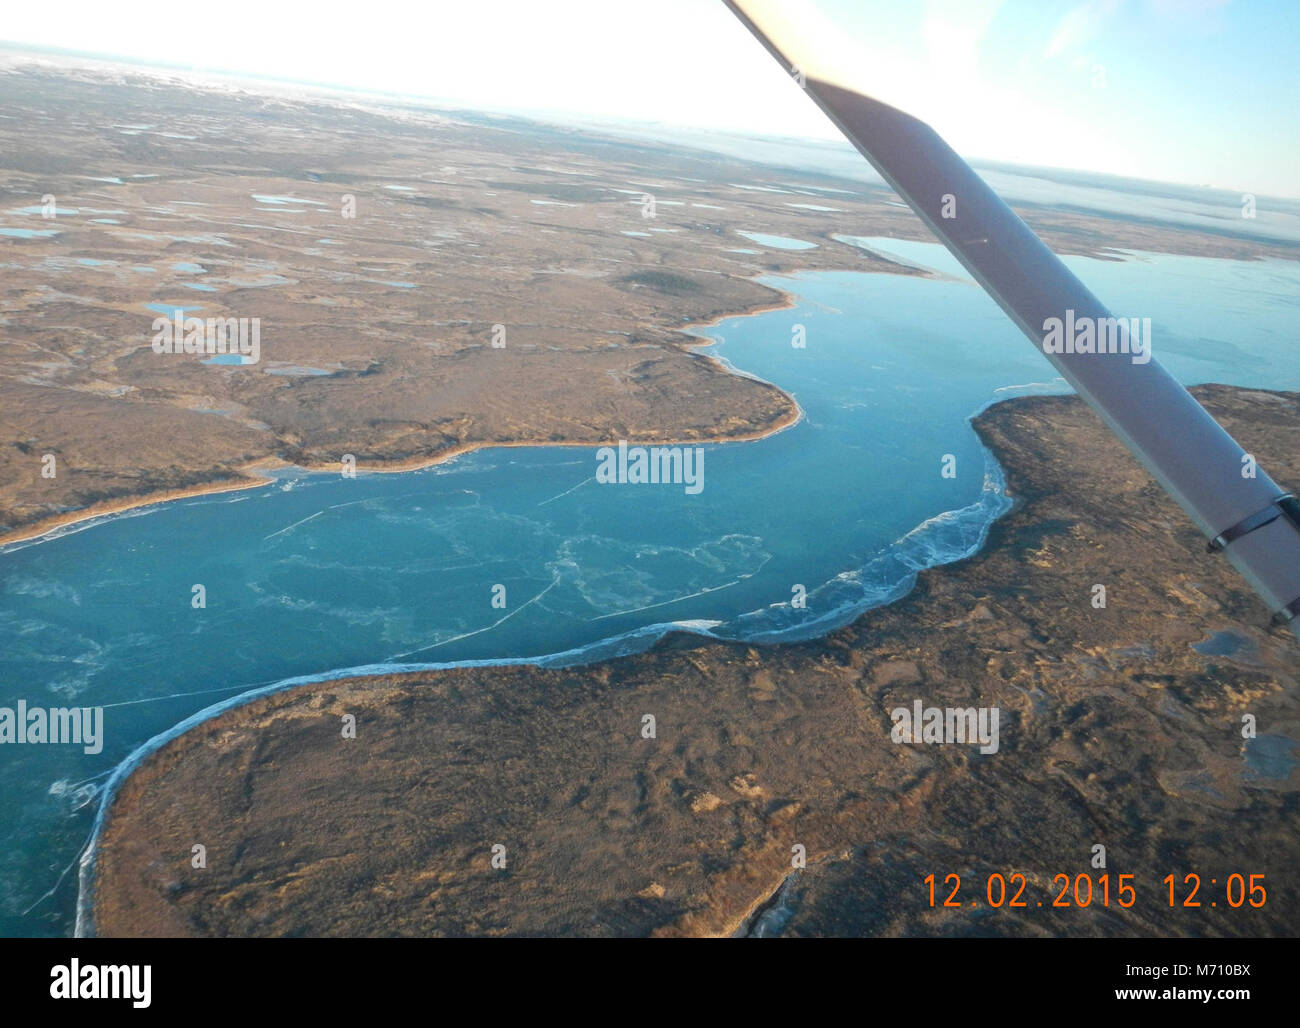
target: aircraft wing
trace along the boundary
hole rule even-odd
[[[871,67],[856,67],[826,55],[836,50],[822,18],[802,4],[788,0],[723,0],[901,196],[1040,350],[1054,318],[1074,326],[1086,320],[1115,331],[1111,313],[928,124],[868,94],[856,81],[871,74]],[[1132,353],[1126,325],[1121,321],[1116,353],[1044,352],[1049,360],[1207,536],[1210,550],[1223,552],[1275,614],[1300,636],[1300,503],[1281,489],[1154,357]],[[897,93],[906,91],[906,83],[883,84]]]

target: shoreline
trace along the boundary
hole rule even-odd
[[[271,484],[275,479],[258,475],[256,470],[293,466],[277,458],[266,456],[239,469],[242,477],[221,479],[213,482],[180,489],[123,497],[119,499],[102,501],[85,508],[44,518],[0,535],[0,555],[11,546],[24,542],[41,541],[62,529],[101,518],[108,519],[128,511],[196,497],[248,490]]]
[[[90,837],[77,859],[79,868],[75,937],[97,937],[94,920],[96,855],[120,789],[166,747],[193,731],[262,700],[314,687],[331,687],[387,680],[418,683],[426,674],[484,667],[504,674],[549,669],[544,661],[589,650],[626,636],[614,636],[576,649],[527,656],[443,662],[422,662],[411,670],[395,671],[387,664],[359,665],[351,669],[339,668],[315,674],[295,676],[252,688],[204,707],[140,744],[109,772],[96,812]],[[854,624],[876,611],[903,603],[916,589],[923,573],[977,558],[989,544],[990,535],[996,523],[1024,503],[1022,496],[1010,494],[1004,474],[998,487],[1008,506],[984,525],[980,544],[970,553],[917,570],[910,587],[893,598],[852,615],[846,624]],[[663,624],[664,629],[650,648],[615,657],[603,656],[562,666],[574,669],[595,668],[648,653],[676,633],[694,636],[702,642],[727,645],[800,646],[808,639],[758,642],[723,639],[681,628],[674,622],[665,622],[635,630],[634,635]],[[985,450],[985,459],[1001,469],[1000,456],[975,423],[988,410],[1026,397],[994,398],[968,416],[967,421]],[[766,893],[716,934],[726,938],[743,929],[772,900]],[[815,641],[824,639],[846,626],[830,625],[811,638]],[[795,306],[790,295],[782,291],[787,303],[769,308],[774,311]],[[943,514],[953,511],[944,511],[916,525],[904,538]],[[723,314],[716,321],[736,316]],[[794,423],[803,419],[801,409]]]
[[[273,754],[257,774],[274,777],[278,773],[276,746],[289,746],[280,752],[284,759],[298,754],[304,744],[321,747],[301,736],[313,718],[362,705],[379,716],[388,696],[431,706],[469,699],[475,708],[494,709],[492,694],[508,695],[526,711],[535,703],[541,712],[564,706],[569,699],[550,687],[558,683],[578,690],[574,728],[614,702],[628,701],[626,713],[658,708],[647,704],[647,680],[660,690],[650,694],[665,703],[665,695],[690,708],[692,704],[722,721],[728,732],[753,731],[746,722],[764,725],[773,715],[783,724],[788,717],[812,719],[801,738],[820,739],[831,725],[844,726],[846,739],[824,738],[816,750],[799,752],[797,759],[779,733],[769,736],[774,740],[753,766],[770,790],[759,806],[769,827],[752,839],[740,860],[705,876],[713,891],[704,908],[683,908],[652,934],[732,934],[763,909],[788,876],[788,853],[781,858],[780,844],[789,847],[784,811],[808,805],[799,817],[798,839],[808,839],[808,869],[793,886],[791,905],[802,912],[809,906],[804,893],[827,889],[853,860],[864,859],[846,851],[846,835],[833,813],[841,809],[841,801],[829,802],[821,786],[809,781],[809,770],[800,763],[805,759],[821,762],[821,775],[830,773],[848,754],[856,755],[842,768],[846,784],[855,793],[864,770],[861,761],[886,783],[901,775],[922,789],[914,796],[906,783],[886,790],[886,795],[874,800],[860,800],[871,808],[871,816],[851,832],[867,831],[883,817],[886,831],[889,817],[926,803],[932,791],[939,810],[945,809],[944,793],[930,781],[933,774],[948,773],[959,783],[973,770],[965,767],[965,758],[945,755],[931,774],[917,777],[906,760],[903,764],[890,763],[907,755],[888,745],[874,756],[861,746],[880,748],[869,716],[865,722],[854,689],[860,668],[865,682],[875,682],[870,692],[886,702],[897,688],[915,680],[915,664],[926,670],[919,680],[931,682],[931,690],[948,677],[1015,712],[1016,730],[1004,739],[1008,751],[1033,762],[1041,747],[1044,765],[1028,764],[1029,773],[1040,783],[1023,797],[1022,761],[980,763],[977,777],[987,786],[1000,780],[1000,789],[1031,807],[1047,804],[1038,811],[1054,850],[1074,843],[1062,836],[1060,823],[1048,824],[1047,812],[1053,817],[1067,816],[1077,805],[1067,801],[1084,787],[1084,780],[1075,774],[1064,778],[1055,766],[1056,736],[1047,725],[1036,725],[1051,709],[1070,714],[1073,705],[1065,693],[1044,710],[1022,697],[1015,678],[1003,670],[980,671],[993,654],[1000,665],[1009,659],[1026,663],[1018,674],[1054,675],[1059,668],[1067,677],[1043,683],[1047,696],[1059,689],[1075,690],[1076,701],[1090,707],[1089,714],[1076,724],[1069,722],[1067,740],[1077,733],[1080,741],[1096,736],[1095,718],[1106,711],[1107,722],[1118,726],[1117,749],[1108,756],[1101,752],[1086,757],[1100,769],[1117,760],[1120,783],[1113,788],[1136,790],[1135,796],[1150,794],[1157,810],[1173,804],[1172,818],[1186,818],[1191,809],[1217,817],[1217,804],[1208,808],[1185,806],[1197,802],[1196,774],[1182,771],[1188,741],[1197,754],[1210,747],[1195,763],[1207,761],[1216,786],[1236,809],[1250,812],[1251,819],[1276,817],[1260,799],[1277,793],[1243,791],[1235,782],[1231,752],[1238,748],[1225,742],[1218,726],[1223,716],[1231,714],[1259,679],[1260,671],[1251,665],[1220,665],[1220,676],[1227,677],[1222,699],[1189,739],[1181,735],[1186,725],[1161,713],[1162,696],[1181,696],[1172,684],[1155,694],[1143,673],[1143,659],[1134,657],[1131,644],[1136,639],[1151,638],[1168,670],[1189,676],[1188,682],[1200,681],[1202,662],[1189,643],[1226,622],[1255,639],[1256,657],[1286,661],[1294,646],[1278,632],[1273,632],[1248,610],[1244,621],[1237,609],[1248,600],[1244,586],[1222,562],[1208,568],[1169,562],[1178,553],[1198,553],[1203,545],[1191,523],[1170,525],[1167,537],[1162,529],[1160,552],[1139,558],[1134,554],[1150,552],[1152,540],[1141,535],[1131,538],[1134,554],[1111,554],[1109,572],[1097,569],[1095,543],[1086,540],[1077,548],[1081,563],[1060,563],[1061,553],[1050,564],[1041,563],[1038,550],[1044,540],[1059,540],[1052,546],[1066,545],[1072,534],[1065,526],[1047,527],[1068,515],[1082,519],[1078,523],[1092,524],[1093,508],[1111,509],[1118,502],[1128,509],[1136,524],[1148,525],[1147,510],[1164,510],[1157,490],[1135,468],[1116,467],[1110,451],[1118,449],[1118,442],[1083,457],[1096,474],[1111,476],[1100,481],[1121,484],[1119,495],[1093,496],[1099,482],[1085,480],[1074,485],[1078,495],[1068,493],[1076,478],[1072,467],[1057,468],[1049,457],[1034,457],[1043,420],[1061,421],[1070,432],[1089,439],[1095,434],[1095,418],[1076,396],[1015,397],[986,409],[976,432],[985,446],[1007,471],[1005,492],[1016,500],[1015,508],[992,525],[987,543],[968,558],[921,571],[912,590],[895,602],[857,616],[847,625],[814,639],[768,647],[747,643],[696,638],[685,646],[659,645],[649,651],[556,669],[535,663],[538,658],[466,667],[452,664],[449,670],[355,674],[347,677],[291,679],[212,705],[143,744],[118,766],[104,787],[90,843],[79,859],[78,935],[97,932],[97,911],[105,894],[102,889],[100,858],[108,852],[116,876],[111,908],[121,918],[123,896],[153,894],[152,887],[134,879],[119,866],[137,859],[129,855],[151,853],[159,845],[152,835],[139,836],[141,818],[157,831],[158,818],[181,817],[169,814],[168,795],[186,788],[184,779],[193,777],[218,738],[225,749],[225,738],[258,739],[257,745],[269,745]],[[1135,559],[1166,569],[1165,576],[1154,580],[1138,575],[1116,596],[1116,623],[1108,617],[1053,622],[1040,612],[1050,605],[1033,598],[1045,585],[1057,590],[1053,597],[1071,595],[1081,572],[1091,582],[1098,575],[1126,574]],[[724,804],[745,804],[726,790],[726,779],[735,766],[717,771],[721,788],[705,772],[703,781],[690,779],[690,791],[679,801],[659,793],[654,802],[662,818],[694,797],[711,801],[692,815],[695,806],[679,815],[684,830],[707,831],[707,813],[717,807],[718,795]],[[1255,419],[1252,424],[1266,425],[1274,444],[1257,448],[1265,452],[1284,442],[1286,424],[1274,424],[1276,409],[1258,402],[1254,411],[1245,410],[1264,391],[1232,390],[1224,387],[1197,387],[1198,396],[1236,405]],[[1075,678],[1072,668],[1079,659],[1091,662],[1100,654],[1122,655],[1118,668],[1124,669],[1137,658],[1133,672],[1121,670],[1118,683],[1093,682],[1091,675]],[[609,725],[598,720],[585,728],[595,741],[593,752],[628,764],[628,774],[640,766],[641,759],[625,757],[621,748],[610,746]],[[1129,733],[1155,731],[1152,726],[1161,725],[1156,753],[1169,755],[1152,763],[1147,747],[1125,747]],[[770,678],[777,676],[776,695],[783,702],[756,706],[745,704],[746,688],[752,700],[755,680],[767,680],[760,691],[773,689]],[[665,865],[636,867],[627,872],[633,877],[653,876],[648,889],[662,897]],[[982,645],[972,645],[969,666],[951,664],[958,654],[951,645],[967,635],[984,640]],[[703,673],[719,692],[672,686],[684,672],[687,676]],[[493,888],[467,867],[455,881],[460,889],[476,890]],[[571,888],[588,888],[603,895],[627,886],[595,879],[568,884]],[[196,808],[187,817],[200,817],[210,802],[225,796],[216,781],[209,786],[207,799],[195,797]],[[1008,632],[1025,633],[1032,645],[1017,658],[1003,637]],[[567,790],[555,794],[558,807],[552,816],[583,818],[582,809],[561,803]],[[383,860],[359,842],[350,843],[356,860]],[[1252,929],[1229,919],[1215,926],[1225,935]],[[1059,658],[1046,666],[1035,655],[1046,641]],[[558,748],[561,768],[570,767],[569,747],[584,740],[574,738]],[[779,765],[795,760],[791,782],[781,786],[778,772],[785,773]],[[264,855],[253,863],[270,859],[272,866],[287,860],[296,863],[290,850],[284,856]],[[1065,921],[1058,928],[1068,934],[1076,930],[1087,934],[1087,925]],[[680,714],[682,725],[673,731],[690,731],[695,722],[689,713]],[[1025,732],[1040,740],[1027,751],[1019,739]],[[252,825],[221,829],[241,836],[255,830]],[[411,722],[405,706],[391,732]],[[1044,859],[1046,869],[1065,859],[1057,852]],[[1188,583],[1196,583],[1200,600],[1188,601]],[[1151,931],[1140,918],[1129,925],[1130,931]],[[732,782],[731,789],[748,796],[749,784]],[[318,853],[309,858],[324,864],[336,859]],[[1173,602],[1180,615],[1173,619],[1163,610]],[[307,702],[309,718],[291,714]],[[378,773],[366,763],[358,766],[365,776]],[[487,697],[478,694],[477,686],[494,685]],[[1140,611],[1149,611],[1151,620],[1137,625]],[[833,698],[842,710],[824,707],[823,700]],[[928,640],[925,651],[913,650],[916,640]],[[908,797],[900,807],[901,796],[892,796],[889,789],[896,788]],[[522,874],[547,873],[545,868],[524,868]],[[1017,604],[1027,603],[1027,615],[1016,615]],[[535,758],[544,762],[555,757],[544,750]],[[812,827],[806,818],[816,811],[820,821]],[[593,680],[587,687],[572,684],[576,678]],[[385,738],[382,718],[372,728]],[[583,781],[583,776],[563,778],[571,785]],[[604,801],[592,805],[596,816],[604,809]],[[337,760],[335,747],[326,747],[330,760]],[[1073,453],[1067,439],[1062,444],[1062,453]],[[213,811],[217,824],[232,824]],[[337,931],[337,920],[320,922]],[[614,772],[611,789],[624,777]],[[642,846],[670,845],[653,839]],[[1005,774],[1007,780],[989,779],[990,775]],[[913,861],[927,867],[934,859]],[[1125,597],[1134,588],[1148,591]],[[1206,844],[1201,835],[1192,837],[1200,845]],[[632,911],[629,923],[641,923]],[[841,654],[827,664],[827,654]],[[1250,703],[1262,702],[1257,691]],[[427,740],[420,738],[422,750],[427,749]],[[1074,760],[1084,759],[1070,748]],[[721,846],[731,834],[724,830]],[[1089,796],[1098,786],[1086,786]],[[1089,508],[1080,511],[1080,498]],[[542,840],[532,840],[532,845],[544,845]],[[589,702],[581,699],[592,690]],[[288,720],[277,720],[284,711]],[[1088,531],[1113,532],[1111,528]]]
[[[259,458],[237,469],[240,477],[222,479],[190,487],[105,500],[87,507],[46,517],[0,534],[0,555],[16,544],[46,541],[62,529],[85,522],[111,518],[124,512],[187,499],[260,488],[274,483],[275,479],[258,472],[298,469],[307,474],[339,473],[343,467],[341,462],[301,465],[274,455]],[[588,441],[479,441],[459,444],[433,456],[407,457],[366,464],[358,462],[354,470],[374,474],[398,474],[428,469],[474,451],[501,448],[562,447],[597,447],[609,445],[609,439]],[[698,355],[723,373],[758,381],[777,391],[792,409],[786,416],[763,428],[726,437],[693,439],[627,439],[629,445],[654,446],[720,445],[761,440],[777,434],[799,423],[805,415],[795,399],[778,385],[752,375],[743,375],[712,355]],[[691,336],[687,328],[706,328],[733,318],[748,317],[797,307],[796,299],[786,291],[765,286],[780,294],[782,300],[739,312],[725,312],[674,330],[687,338],[678,345],[696,350],[717,344],[713,339]]]
[[[130,495],[42,518],[0,534],[0,555],[16,544],[43,541],[61,529],[134,510],[175,501],[263,487],[276,481],[258,472],[297,469],[310,475],[342,471],[342,462],[300,464],[269,454],[235,469],[238,475],[186,488]],[[751,317],[797,307],[797,296],[759,280],[774,275],[791,279],[810,272],[854,272],[862,274],[913,274],[919,271],[900,264],[901,272],[888,268],[865,270],[858,266],[833,269],[800,269],[784,272],[763,271],[740,277],[779,294],[776,300],[739,311],[725,311],[670,329],[684,338],[674,345],[693,352],[715,344],[714,340],[692,334],[691,329],[706,329],[733,318]],[[382,474],[423,470],[478,450],[527,447],[598,447],[610,444],[608,439],[587,441],[512,440],[463,442],[435,455],[407,457],[355,465],[355,471]],[[715,445],[762,440],[797,424],[804,416],[796,400],[777,384],[740,371],[710,354],[696,354],[721,372],[757,381],[776,391],[793,409],[787,416],[766,427],[737,435],[698,439],[628,438],[629,444],[649,446]],[[861,248],[834,239],[832,233],[823,235],[823,240],[861,252]],[[899,237],[900,242],[936,242],[932,240],[915,240]],[[1200,256],[1195,253],[1171,252],[1187,256]],[[1106,260],[1104,255],[1083,254]],[[1119,248],[1112,253],[1131,252]],[[994,398],[989,405],[1002,401]],[[1245,258],[1210,258],[1241,260]]]

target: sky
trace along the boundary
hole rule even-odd
[[[849,63],[865,90],[924,118],[967,158],[1103,172],[1268,195],[1300,197],[1300,2],[1289,0],[785,0],[817,42]],[[394,93],[485,109],[665,123],[677,127],[825,139],[839,136],[790,76],[718,0],[549,0],[370,0],[360,5],[275,4],[260,0],[224,0],[216,7],[165,0],[53,0],[36,11],[11,4],[0,18],[0,40],[197,68]]]

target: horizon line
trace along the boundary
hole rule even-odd
[[[420,93],[395,92],[386,89],[280,76],[266,72],[254,72],[178,63],[119,54],[29,43],[0,38],[0,53],[36,54],[165,72],[214,77],[319,90],[346,96],[386,98],[431,110],[458,111],[515,117],[541,124],[556,124],[550,119],[587,119],[589,123],[630,126],[646,129],[664,128],[680,133],[721,133],[737,139],[752,139],[776,142],[830,145],[856,155],[856,148],[841,135],[811,136],[765,135],[748,131],[701,125],[675,127],[666,122],[645,120],[566,109],[495,106],[477,106],[471,101]],[[963,156],[973,166],[993,170],[1044,171],[1148,185],[1243,195],[1236,190],[1221,185],[1150,178],[1066,166],[1023,164],[1002,158]],[[1258,193],[1251,194],[1289,202],[1300,202],[1300,194]],[[831,178],[846,179],[844,174],[829,170],[819,172]],[[873,172],[869,164],[863,161],[863,171]],[[666,137],[651,136],[665,142],[673,142]],[[752,158],[752,163],[767,163]]]

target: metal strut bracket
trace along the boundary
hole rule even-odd
[[[1300,529],[1300,500],[1292,494],[1284,494],[1276,499],[1269,505],[1226,529],[1206,544],[1209,553],[1221,552],[1234,541],[1281,518],[1285,518]],[[1279,624],[1287,624],[1300,616],[1300,595],[1274,612],[1273,621]]]
[[[1300,527],[1300,503],[1293,494],[1284,494],[1267,506],[1224,530],[1207,543],[1207,552],[1218,553],[1235,540],[1282,517],[1287,517]]]

